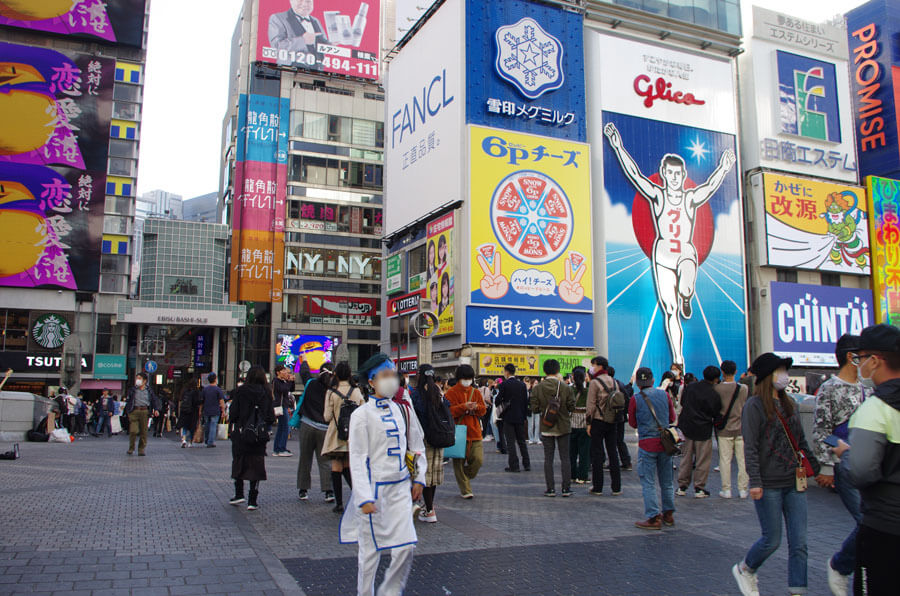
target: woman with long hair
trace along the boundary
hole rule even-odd
[[[273,398],[265,371],[259,364],[251,367],[243,384],[232,392],[229,419],[229,432],[232,442],[232,476],[234,480],[235,494],[229,503],[236,506],[244,502],[244,480],[249,481],[248,511],[258,509],[258,490],[259,482],[267,479],[265,464],[267,433],[265,440],[250,439],[246,434],[256,435],[256,433],[244,433],[244,429],[250,431],[254,425],[272,425],[276,420],[273,404]]]
[[[326,400],[324,414],[324,420],[328,425],[322,450],[323,457],[329,457],[331,461],[331,471],[332,483],[336,504],[332,511],[343,514],[344,508],[343,502],[342,477],[347,483],[348,487],[352,490],[352,483],[349,464],[349,443],[338,436],[338,425],[341,409],[345,401],[350,401],[360,407],[365,401],[362,393],[352,380],[352,372],[348,362],[342,361],[336,365],[330,389],[326,392]]]
[[[757,570],[778,549],[781,539],[783,517],[788,539],[788,587],[790,594],[802,594],[807,592],[807,502],[805,490],[806,474],[801,458],[807,459],[813,472],[817,474],[820,467],[806,441],[797,408],[785,391],[789,381],[788,371],[793,363],[792,359],[779,357],[772,353],[765,353],[754,361],[751,370],[756,377],[756,392],[746,403],[742,412],[742,431],[747,472],[750,478],[750,495],[754,501],[762,535],[750,549],[743,560],[731,569],[742,595],[747,596],[758,596]]]
[[[588,389],[586,382],[587,375],[585,367],[577,366],[572,370],[573,390],[575,394],[575,408],[571,417],[572,430],[570,437],[570,458],[573,481],[578,484],[587,484],[590,467],[590,457],[591,439],[587,432],[586,413],[586,408]]]
[[[446,409],[445,414],[450,419],[449,401],[444,398],[442,393],[435,381],[435,375],[433,367],[427,363],[419,366],[416,386],[411,392],[414,408],[423,428],[427,432],[428,408]],[[419,521],[430,523],[437,523],[437,518],[434,509],[434,500],[437,486],[442,485],[444,476],[443,461],[443,448],[436,448],[429,445],[426,436],[425,443],[425,454],[427,465],[423,495],[425,506],[418,516]]]

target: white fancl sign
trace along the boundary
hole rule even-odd
[[[459,0],[448,0],[389,64],[386,85],[387,93],[385,118],[386,172],[385,204],[386,233],[390,234],[442,206],[461,199],[461,147],[465,103],[463,61],[463,3]]]

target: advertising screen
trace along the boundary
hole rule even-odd
[[[439,323],[436,335],[450,334],[454,332],[454,267],[453,257],[454,247],[454,231],[455,213],[449,213],[431,222],[427,226],[426,263],[426,297],[432,301],[432,308],[438,317]]]
[[[485,2],[481,0],[467,0],[467,123],[503,128],[523,132],[584,142],[586,138],[583,35],[582,16],[576,12],[525,0],[508,0],[504,2]]]
[[[870,204],[869,213],[871,228],[872,266],[872,276],[875,299],[875,319],[877,323],[885,323],[900,327],[900,216],[900,181],[872,176],[867,179],[867,187]]]
[[[334,353],[341,341],[340,337],[309,335],[278,334],[276,346],[276,364],[282,364],[294,373],[298,373],[302,364],[306,362],[312,374],[318,374],[322,365],[327,362],[333,362]]]
[[[86,38],[138,47],[142,47],[143,39],[145,8],[145,0],[0,0],[0,25]]]
[[[472,126],[471,131],[471,255],[470,303],[489,306],[593,312],[593,278],[588,258],[592,251],[589,155],[588,145]]]
[[[375,80],[379,79],[380,15],[380,0],[260,0],[256,60],[284,66]]]
[[[864,190],[859,187],[781,175],[764,173],[764,201],[768,265],[773,266],[863,275],[870,273],[868,208]]]
[[[0,245],[0,286],[23,287],[52,287],[95,292],[99,285],[99,269],[109,135],[115,60],[0,42]]]
[[[629,375],[642,365],[661,372],[675,362],[695,371],[728,358],[745,367],[748,358],[742,229],[743,217],[736,153],[736,110],[731,63],[606,35],[590,33],[588,59],[599,67],[589,68],[592,88],[604,109],[592,121],[592,146],[602,153],[602,168],[594,168],[594,180],[603,180],[594,196],[605,230],[605,297],[608,350],[614,365]]]
[[[818,365],[837,366],[834,354],[835,343],[845,333],[857,335],[866,327],[873,324],[873,296],[870,290],[776,282],[771,282],[772,325],[773,331],[773,348],[780,356],[793,358],[795,365]]]

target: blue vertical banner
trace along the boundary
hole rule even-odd
[[[583,17],[578,13],[528,0],[510,0],[503,2],[486,2],[479,0],[468,0],[466,9],[467,77],[466,118],[468,123],[582,142],[586,140],[583,30]]]

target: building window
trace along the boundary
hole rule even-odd
[[[108,172],[110,175],[129,176],[136,176],[136,160],[112,157],[109,158]]]
[[[106,196],[105,201],[105,213],[110,214],[129,216],[132,215],[132,207],[134,203],[133,199],[125,197]]]
[[[116,101],[113,105],[113,118],[127,120],[138,121],[140,118],[140,105],[136,103],[129,103]]]
[[[110,139],[109,144],[109,155],[114,157],[129,158],[136,158],[136,149],[137,145],[134,141],[117,139]]]
[[[11,309],[7,310],[0,309],[0,327],[3,333],[0,339],[0,345],[4,350],[13,351],[25,351],[27,348],[27,342],[29,323],[29,312],[26,310],[15,310]]]
[[[841,287],[841,276],[839,273],[825,272],[821,272],[821,285],[826,286]]]
[[[119,101],[136,102],[140,102],[140,87],[131,85],[126,85],[118,84],[114,86],[113,94],[113,98]]]
[[[105,354],[114,353],[112,339],[113,335],[112,328],[112,315],[106,314],[97,314],[96,344],[96,353]]]
[[[332,142],[351,143],[351,119],[347,117],[332,115],[328,115],[328,135],[327,140]]]
[[[103,232],[109,234],[130,234],[129,223],[129,218],[125,217],[108,215],[104,217]]]
[[[101,257],[101,273],[108,274],[106,273],[124,274],[128,273],[129,259],[128,255],[108,254],[103,254]]]
[[[101,282],[100,287],[101,292],[106,293],[113,293],[122,294],[127,293],[128,287],[128,277],[124,275],[104,274],[100,278]]]
[[[796,270],[784,269],[780,269],[776,270],[777,281],[781,282],[792,283],[797,283],[798,279],[798,274]]]

